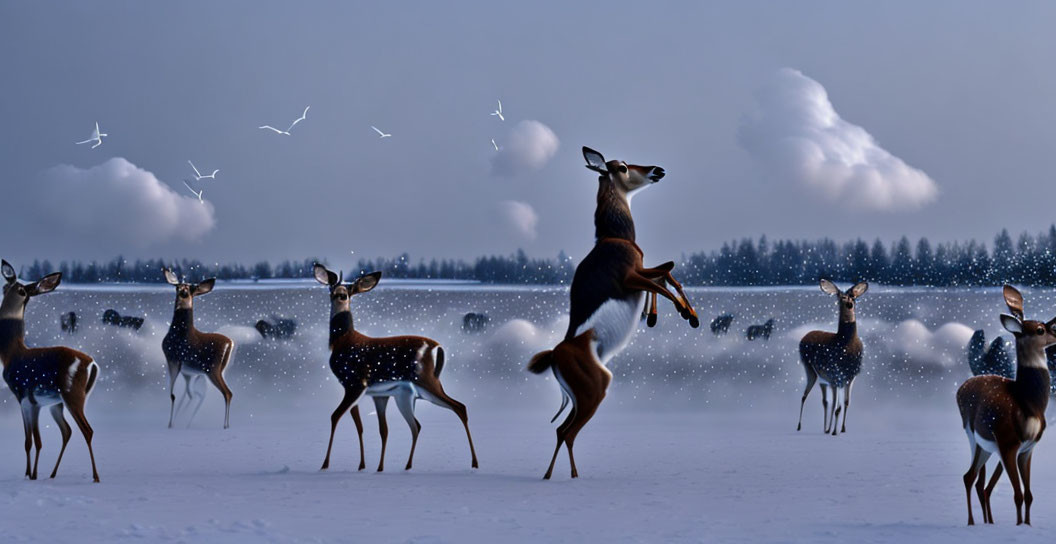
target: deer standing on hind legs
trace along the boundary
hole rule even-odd
[[[422,426],[415,417],[416,399],[423,399],[454,412],[464,425],[470,447],[472,468],[478,468],[478,462],[468,424],[468,415],[465,405],[449,396],[440,382],[440,375],[444,367],[445,357],[443,348],[434,340],[420,336],[400,336],[373,339],[354,330],[350,304],[351,297],[372,290],[381,278],[381,271],[364,275],[350,283],[342,283],[342,277],[317,263],[313,268],[315,278],[330,289],[331,310],[329,344],[331,351],[330,368],[345,390],[343,398],[331,417],[331,432],[326,455],[321,470],[328,469],[336,426],[346,411],[351,411],[360,439],[360,470],[364,469],[362,426],[358,410],[358,401],[365,395],[374,398],[382,443],[378,472],[383,471],[388,431],[385,412],[389,397],[394,399],[412,434],[412,444],[405,470],[411,470],[417,439]]]
[[[994,523],[989,498],[1003,470],[1007,472],[1014,494],[1018,524],[1030,524],[1030,510],[1033,499],[1030,484],[1031,463],[1033,450],[1046,428],[1045,413],[1050,395],[1050,377],[1046,362],[1045,348],[1056,343],[1056,318],[1046,322],[1025,320],[1022,295],[1013,286],[1005,285],[1002,294],[1011,314],[1002,314],[1000,318],[1003,327],[1015,336],[1017,366],[1015,380],[995,375],[981,375],[970,378],[958,389],[956,397],[964,429],[968,437],[972,458],[971,464],[964,477],[968,508],[968,525],[974,524],[971,502],[971,488],[973,481],[982,506],[984,523]],[[999,456],[999,463],[989,484],[984,489],[986,461],[995,453]]]
[[[801,429],[803,409],[807,398],[816,381],[820,381],[823,409],[824,431],[836,436],[839,417],[841,409],[838,405],[838,393],[840,388],[844,388],[843,422],[839,432],[846,432],[846,421],[853,381],[860,372],[863,352],[863,347],[857,332],[855,313],[856,300],[868,290],[868,284],[862,281],[843,292],[828,279],[820,279],[820,287],[823,292],[837,297],[839,312],[839,323],[837,332],[811,331],[802,338],[799,345],[800,360],[806,374],[807,382],[801,400],[801,407],[797,431]],[[833,411],[829,413],[827,389],[832,386]]]
[[[569,326],[564,339],[553,349],[536,354],[527,366],[529,371],[539,374],[551,369],[562,390],[563,400],[554,422],[571,400],[572,408],[566,419],[557,429],[557,445],[544,479],[550,479],[561,445],[567,445],[572,478],[579,477],[573,454],[574,441],[578,433],[593,416],[604,397],[612,375],[604,365],[626,345],[635,331],[647,298],[653,298],[647,319],[650,327],[656,323],[655,295],[663,296],[673,302],[681,317],[697,328],[699,320],[680,285],[671,274],[674,263],[668,262],[654,268],[643,267],[643,253],[635,242],[635,230],[630,208],[631,197],[639,191],[659,181],[666,174],[662,167],[632,165],[620,160],[606,161],[598,151],[583,147],[587,168],[600,174],[595,217],[596,245],[576,268],[570,292],[571,305]],[[664,285],[671,284],[679,295],[672,294]]]
[[[3,378],[20,404],[25,431],[26,477],[35,481],[42,444],[39,427],[39,412],[42,407],[48,407],[62,435],[62,445],[51,478],[55,478],[72,431],[63,414],[63,406],[68,409],[82,433],[88,446],[94,482],[99,482],[92,445],[94,432],[85,415],[85,403],[98,378],[99,367],[89,355],[66,347],[28,348],[24,341],[25,328],[24,311],[30,298],[55,290],[61,280],[61,273],[50,274],[36,282],[29,284],[18,283],[13,267],[5,259],[0,266],[5,282],[0,310],[0,361],[3,365]],[[35,444],[36,454],[31,464],[31,448]]]
[[[177,288],[173,318],[168,332],[162,342],[162,348],[167,361],[170,385],[170,413],[169,428],[173,427],[173,419],[176,413],[175,394],[176,378],[182,375],[185,379],[186,398],[199,397],[188,423],[189,427],[205,398],[204,388],[196,389],[192,387],[206,378],[223,394],[225,405],[224,429],[229,428],[230,409],[232,393],[225,380],[224,373],[228,366],[234,346],[232,339],[220,334],[200,332],[194,327],[193,308],[194,297],[211,292],[215,284],[215,277],[195,284],[180,281],[174,272],[164,267],[163,272],[167,282]],[[181,408],[186,399],[181,399]]]

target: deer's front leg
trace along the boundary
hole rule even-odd
[[[662,295],[666,292],[666,296],[674,302],[680,314],[680,316],[689,321],[691,326],[695,328],[699,327],[699,318],[689,301],[682,288],[682,286],[673,276],[670,272],[674,265],[673,261],[669,261],[657,267],[649,268],[643,268],[636,271],[640,276],[654,282],[662,291],[654,291]],[[679,295],[677,300],[665,287],[665,282],[674,286]]]
[[[685,311],[684,304],[667,289],[653,280],[648,278],[641,274],[641,269],[636,270],[630,270],[624,280],[624,287],[631,290],[644,291],[650,294],[663,296],[673,302],[680,313]]]

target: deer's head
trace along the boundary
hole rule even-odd
[[[327,286],[330,290],[331,310],[331,317],[343,312],[350,312],[350,301],[352,296],[370,291],[378,284],[382,275],[380,271],[364,275],[349,283],[343,282],[343,274],[334,273],[319,263],[314,263],[313,272],[315,278],[318,282]]]
[[[665,176],[664,168],[657,166],[644,166],[629,164],[624,161],[618,160],[606,161],[601,153],[588,147],[583,147],[583,154],[587,163],[586,167],[600,174],[599,181],[603,187],[611,187],[627,201],[638,191],[659,181]]]
[[[820,287],[823,292],[837,297],[839,307],[840,323],[855,323],[855,313],[856,299],[865,293],[869,285],[865,282],[860,282],[845,291],[841,291],[834,283],[826,279],[820,279]]]
[[[1056,318],[1046,322],[1037,321],[1024,319],[1023,298],[1020,292],[1010,285],[1005,285],[1003,289],[1003,295],[1010,314],[1001,314],[1000,319],[1003,327],[1015,336],[1017,347],[1017,354],[1020,349],[1043,351],[1046,347],[1056,344]],[[1043,360],[1040,365],[1045,365]]]
[[[34,283],[24,284],[18,281],[13,266],[5,260],[1,260],[0,271],[5,280],[2,303],[0,303],[0,318],[6,318],[23,319],[24,311],[29,299],[35,296],[53,291],[60,283],[62,274],[57,272],[47,275]]]
[[[193,297],[208,293],[212,291],[215,285],[215,278],[210,278],[196,284],[181,281],[173,271],[167,268],[163,268],[163,272],[167,282],[171,285],[175,286],[176,292],[175,309],[193,309]]]

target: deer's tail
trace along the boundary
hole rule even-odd
[[[527,366],[527,370],[535,374],[541,374],[551,367],[553,364],[554,357],[553,350],[547,350],[534,355]]]
[[[437,346],[436,349],[434,365],[434,376],[439,378],[442,371],[444,367],[445,361],[445,354],[444,350],[441,346]]]

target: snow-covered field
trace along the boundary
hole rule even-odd
[[[968,461],[968,449],[952,396],[968,373],[963,350],[973,328],[986,328],[988,338],[999,332],[996,315],[1003,310],[998,290],[898,290],[873,287],[857,310],[868,358],[852,399],[847,435],[822,436],[819,392],[808,400],[803,432],[794,432],[803,380],[794,350],[799,334],[813,326],[834,327],[836,304],[815,289],[690,290],[705,323],[694,331],[665,306],[657,329],[642,329],[627,350],[611,362],[615,378],[607,400],[576,442],[580,479],[569,481],[567,455],[561,452],[552,482],[541,481],[555,443],[550,419],[560,400],[554,381],[523,372],[529,355],[554,343],[564,331],[567,294],[565,290],[384,283],[353,302],[357,328],[371,334],[424,333],[444,342],[450,356],[442,378],[449,393],[467,404],[481,468],[471,471],[465,435],[453,413],[419,402],[422,431],[412,472],[402,471],[411,438],[393,409],[385,473],[375,473],[380,444],[372,403],[363,406],[368,471],[359,472],[354,424],[347,417],[339,428],[331,470],[319,472],[339,388],[327,370],[325,289],[307,284],[256,285],[224,284],[195,302],[198,327],[227,332],[238,344],[227,378],[234,392],[231,430],[222,430],[222,403],[214,390],[190,428],[166,429],[168,402],[160,343],[172,311],[169,287],[126,289],[68,286],[32,301],[27,311],[28,344],[76,346],[97,358],[104,374],[88,405],[102,484],[91,484],[86,448],[76,431],[56,480],[25,481],[20,415],[10,393],[0,393],[0,528],[14,542],[94,541],[277,542],[357,541],[408,542],[520,541],[927,542],[1040,541],[1056,536],[1056,445],[1040,444],[1034,464],[1034,528],[1017,528],[1007,480],[993,498],[997,527],[967,527],[962,476]],[[263,341],[250,326],[274,314],[299,321],[298,334],[289,342]],[[140,332],[115,329],[98,322],[105,308],[148,318]],[[1056,316],[1053,293],[1025,291],[1028,316]],[[41,474],[50,473],[60,444],[57,429],[46,416]],[[470,310],[490,315],[489,330],[473,336],[460,332],[461,317]],[[743,328],[773,317],[778,322],[770,342],[746,342]],[[706,328],[712,316],[728,311],[737,315],[729,335],[716,339]],[[82,331],[71,337],[59,331],[58,316],[71,309],[82,315]]]

